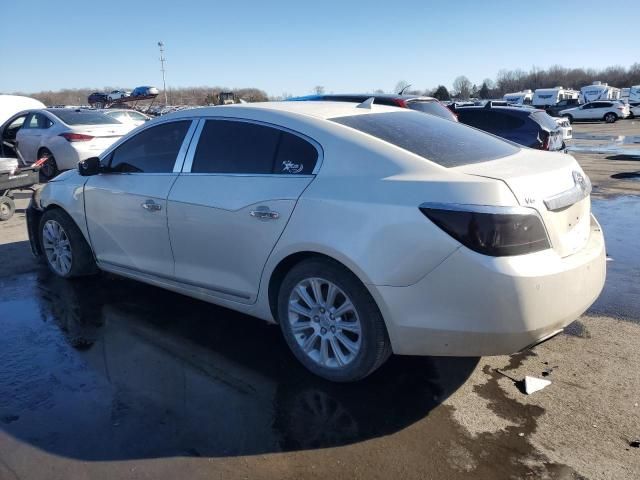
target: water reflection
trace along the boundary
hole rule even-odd
[[[5,329],[0,341],[0,427],[14,436],[53,453],[89,460],[104,460],[183,455],[224,456],[337,446],[392,433],[421,419],[464,382],[477,363],[477,359],[395,358],[365,381],[350,385],[330,384],[312,376],[299,366],[282,341],[278,328],[252,318],[139,283],[108,276],[70,281],[60,280],[42,269],[36,273],[5,279],[0,300],[0,323]]]

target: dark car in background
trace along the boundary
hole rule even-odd
[[[139,86],[134,89],[131,93],[131,97],[154,96],[159,94],[159,90],[155,87],[151,86]]]
[[[92,92],[88,97],[88,103],[92,105],[95,104],[100,104],[105,103],[108,101],[108,97],[106,93],[96,92]]]
[[[555,120],[544,111],[538,109],[507,106],[494,106],[490,101],[484,106],[473,106],[455,107],[454,110],[460,122],[514,142],[527,147],[544,150],[555,151],[562,150],[564,146],[562,131],[557,125]]]
[[[556,117],[560,117],[560,111],[570,108],[577,107],[580,105],[579,99],[566,99],[560,101],[554,105],[545,106],[545,111],[551,116]]]
[[[374,98],[374,103],[380,105],[394,106],[403,108],[407,108],[425,113],[432,114],[453,121],[458,121],[456,116],[436,98],[417,95],[385,94],[330,94],[312,95],[301,97],[290,98],[289,101],[333,101],[362,103],[370,98]]]

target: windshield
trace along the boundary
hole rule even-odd
[[[58,109],[54,110],[47,110],[68,125],[89,125],[112,124],[117,124],[122,123],[117,120],[99,112],[85,111],[81,111],[66,109]]]
[[[408,111],[366,114],[332,118],[330,120],[368,134],[406,150],[445,167],[455,167],[468,164],[479,163],[515,154],[519,149],[495,137],[475,129],[431,115]]]
[[[545,112],[541,111],[537,111],[530,114],[530,118],[543,127],[551,131],[557,128],[556,120]]]

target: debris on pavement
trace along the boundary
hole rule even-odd
[[[550,380],[547,380],[529,376],[525,376],[524,383],[525,390],[526,394],[531,394],[537,391],[541,390],[552,383]]]

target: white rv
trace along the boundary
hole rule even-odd
[[[582,87],[580,91],[580,99],[581,103],[586,103],[601,100],[617,100],[621,98],[621,90],[618,88],[610,86],[606,83],[603,83],[599,81],[595,81],[592,85]]]
[[[577,99],[579,95],[578,91],[570,89],[566,89],[561,86],[550,88],[536,89],[533,96],[532,104],[536,107],[552,106],[563,100],[568,100]]]
[[[0,126],[13,115],[23,110],[46,108],[43,103],[33,98],[15,95],[8,95],[0,94]]]
[[[503,96],[503,100],[510,104],[523,105],[531,105],[533,98],[533,94],[532,90],[524,90],[520,92],[508,93]]]
[[[630,104],[633,103],[640,103],[640,85],[635,85],[637,86],[633,86],[626,88],[621,88],[621,95],[620,99]]]

